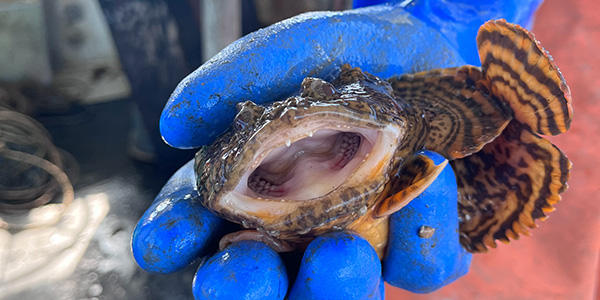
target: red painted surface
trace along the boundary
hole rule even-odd
[[[537,223],[541,227],[532,231],[532,237],[524,237],[507,245],[502,244],[488,253],[474,255],[473,262],[469,273],[452,284],[430,294],[417,295],[387,285],[387,299],[600,299],[598,287],[600,272],[600,0],[546,0],[538,12],[533,31],[544,47],[551,53],[566,79],[572,91],[574,118],[571,128],[566,134],[550,138],[573,162],[569,190],[563,194],[563,201],[556,205],[557,210],[551,213],[546,221]]]

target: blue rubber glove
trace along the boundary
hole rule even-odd
[[[350,232],[335,232],[321,236],[310,243],[304,254],[296,280],[289,290],[289,299],[383,299],[383,279],[393,285],[415,292],[429,292],[443,286],[468,272],[471,256],[458,243],[458,224],[456,186],[453,170],[448,165],[431,186],[421,195],[391,217],[389,244],[385,260],[381,264],[375,251],[365,239]],[[132,246],[135,259],[142,268],[150,272],[169,273],[177,271],[202,257],[209,255],[215,250],[218,240],[224,233],[225,221],[216,217],[201,205],[195,187],[195,178],[192,160],[175,173],[140,220],[134,232]],[[264,243],[246,241],[235,243],[213,255],[200,266],[192,288],[197,299],[281,299],[288,291],[288,275],[281,257]],[[436,153],[426,151],[425,154],[439,164],[445,159]],[[420,233],[422,226],[434,231],[430,238]]]
[[[533,15],[544,0],[455,0],[451,1],[429,0],[356,0],[352,3],[354,8],[362,7],[385,3],[401,5],[415,17],[441,32],[449,43],[458,51],[465,62],[471,65],[480,66],[480,62],[476,46],[476,35],[479,28],[486,20],[503,18],[512,23],[516,23],[530,30],[533,23]]]
[[[161,131],[167,143],[180,148],[193,148],[209,143],[227,128],[235,113],[235,103],[245,100],[264,103],[283,98],[296,91],[304,77],[309,76],[331,79],[335,77],[341,64],[347,63],[384,78],[404,73],[465,64],[465,53],[457,50],[451,38],[441,35],[438,30],[456,22],[456,18],[445,22],[432,13],[434,21],[415,17],[397,5],[372,7],[340,13],[314,13],[302,15],[249,35],[234,43],[185,79],[179,85],[166,106],[161,119]],[[383,279],[393,285],[416,292],[428,292],[439,288],[467,272],[471,257],[458,243],[455,175],[448,166],[434,183],[420,196],[391,218],[389,243],[385,259],[380,263],[374,251],[364,239],[349,232],[336,232],[316,238],[306,249],[297,277],[288,264],[288,272],[280,257],[264,244],[256,242],[241,242],[233,244],[209,258],[199,268],[193,287],[196,298],[226,299],[231,298],[258,299],[282,299],[288,292],[290,299],[381,299],[383,295]],[[165,273],[174,272],[202,257],[214,253],[216,243],[223,234],[226,222],[214,216],[199,204],[191,161],[177,172],[166,185],[136,227],[132,242],[133,253],[141,267],[149,271]],[[423,11],[441,1],[414,1],[412,11]],[[467,24],[482,24],[488,17],[474,13]],[[476,13],[478,6],[490,3],[481,1],[469,7]],[[438,154],[427,152],[434,161],[444,160]]]
[[[479,26],[489,19],[505,17],[510,22],[517,22],[524,26],[531,24],[532,14],[542,0],[519,0],[503,1],[500,5],[498,0],[465,0],[450,4],[443,0],[405,1],[395,5],[379,5],[342,12],[320,12],[303,14],[250,34],[234,42],[183,80],[173,93],[161,115],[160,128],[164,140],[173,147],[184,149],[195,148],[210,143],[229,126],[236,112],[235,105],[241,101],[251,100],[260,104],[284,98],[297,91],[303,79],[308,76],[331,80],[337,76],[341,65],[346,63],[382,78],[432,69],[459,66],[467,64],[480,65],[475,43],[475,38]],[[403,3],[408,3],[405,10]]]

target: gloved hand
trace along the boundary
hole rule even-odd
[[[166,142],[178,148],[193,148],[209,143],[228,127],[235,113],[235,103],[247,100],[264,103],[284,98],[298,89],[303,78],[309,76],[330,79],[335,77],[341,64],[348,63],[383,78],[408,72],[463,65],[465,60],[452,44],[452,38],[438,33],[439,23],[445,23],[433,14],[434,23],[421,15],[419,20],[407,12],[400,5],[371,7],[339,13],[312,13],[299,16],[246,36],[234,43],[181,82],[164,109],[161,121],[161,131]],[[212,256],[200,266],[194,282],[194,295],[200,299],[211,295],[215,299],[282,299],[287,293],[291,299],[381,299],[383,295],[383,279],[393,285],[416,292],[429,292],[449,283],[467,272],[471,257],[458,243],[456,185],[453,173],[449,166],[424,193],[391,217],[389,242],[385,258],[381,264],[375,252],[365,240],[350,232],[336,232],[316,238],[306,249],[294,283],[290,284],[296,274],[292,272],[293,264],[285,265],[280,256],[263,243],[246,241],[235,243]],[[177,271],[201,257],[211,254],[228,223],[213,215],[201,205],[195,187],[193,163],[189,162],[170,179],[136,227],[132,242],[133,253],[140,266],[148,271],[166,273]],[[473,12],[468,24],[480,22],[477,26],[493,16],[477,14],[479,3],[470,6]],[[414,1],[412,10],[424,10],[439,1]],[[444,158],[429,151],[428,155],[437,162]],[[455,23],[457,19],[449,19],[447,24]]]
[[[391,217],[389,245],[386,258],[381,264],[376,253],[366,240],[350,232],[336,232],[318,237],[307,247],[295,283],[290,288],[290,299],[383,299],[382,264],[384,279],[389,283],[416,292],[429,292],[450,282],[467,272],[471,256],[459,245],[457,231],[458,224],[456,186],[453,170],[448,166],[424,193]],[[132,246],[134,255],[140,267],[151,272],[168,273],[177,271],[203,256],[211,254],[223,233],[226,222],[216,217],[201,205],[195,186],[195,179],[192,160],[175,173],[156,198],[153,204],[142,217],[134,232]],[[288,275],[281,257],[264,243],[245,241],[233,244],[206,260],[197,273],[193,288],[196,299],[203,299],[210,294],[217,299],[282,299],[288,290]],[[439,163],[445,158],[428,151],[428,156]],[[433,236],[428,237],[433,229]]]

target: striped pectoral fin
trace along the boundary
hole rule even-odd
[[[564,78],[548,53],[535,38],[533,34],[518,25],[508,23],[504,20],[487,21],[480,27],[477,38],[477,44],[482,65],[482,70],[492,95],[499,98],[508,103],[514,112],[515,119],[528,126],[533,132],[543,135],[554,135],[567,131],[570,126],[572,117],[571,94]]]
[[[394,194],[380,202],[374,211],[374,217],[378,218],[391,215],[405,206],[412,200],[421,194],[438,176],[448,163],[447,159],[441,159],[438,161],[434,161],[424,153],[417,153],[414,157],[408,158],[405,162],[401,172],[397,178],[392,181],[389,191]]]
[[[535,219],[545,220],[547,213],[554,210],[553,205],[561,200],[560,194],[566,190],[571,164],[565,155],[549,141],[533,133],[524,125],[517,122],[511,122],[500,136],[477,153],[463,159],[450,162],[456,174],[459,194],[460,239],[463,246],[471,252],[486,252],[488,247],[496,248],[496,240],[508,243],[510,239],[518,239],[520,234],[530,235],[527,228],[536,228]]]
[[[511,110],[501,101],[486,94],[487,87],[481,84],[483,80],[482,74],[479,68],[472,66],[465,66],[456,68],[440,69],[388,79],[394,90],[394,96],[398,99],[407,102],[423,112],[423,116],[429,126],[429,134],[425,145],[426,149],[434,151],[449,159],[461,158],[478,151],[486,144],[498,136],[512,118]]]

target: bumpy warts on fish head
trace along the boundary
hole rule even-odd
[[[496,247],[495,240],[507,242],[535,227],[534,219],[543,219],[566,188],[571,163],[561,151],[539,135],[562,133],[568,129],[572,115],[570,94],[564,79],[550,57],[529,32],[517,25],[498,20],[488,22],[481,27],[477,39],[482,67],[467,66],[426,71],[383,80],[344,64],[338,78],[331,83],[317,78],[306,78],[302,83],[300,94],[263,107],[248,101],[237,106],[239,111],[229,130],[210,145],[202,148],[196,155],[197,186],[204,205],[220,216],[251,230],[224,237],[225,242],[248,238],[262,239],[283,252],[326,231],[349,229],[365,236],[381,256],[386,245],[388,230],[387,216],[400,209],[421,193],[450,161],[457,178],[459,198],[460,238],[465,249],[474,252],[487,251],[487,246]],[[440,153],[448,160],[437,164],[419,151],[426,149]]]

